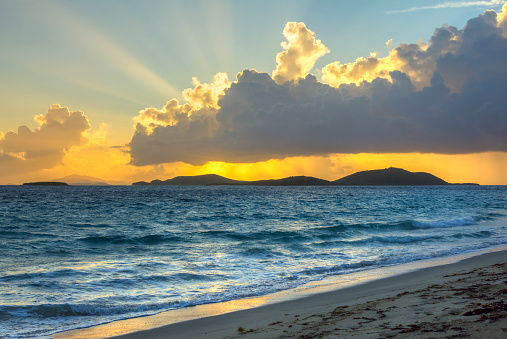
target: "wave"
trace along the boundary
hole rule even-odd
[[[406,220],[397,222],[385,223],[341,224],[316,228],[313,230],[323,234],[327,233],[332,234],[349,232],[354,231],[371,231],[378,230],[382,231],[403,230],[428,229],[429,228],[444,228],[464,226],[474,225],[483,219],[479,217],[463,217],[461,218],[456,218],[444,220],[427,221],[413,220]]]
[[[353,243],[358,244],[375,242],[394,243],[408,243],[426,240],[438,240],[442,237],[437,237],[429,238],[421,235],[421,237],[410,236],[406,237],[383,237],[382,234],[391,233],[397,231],[408,231],[428,229],[447,228],[468,226],[477,224],[481,219],[480,217],[463,217],[459,218],[430,221],[413,220],[385,223],[372,223],[340,224],[329,226],[324,226],[312,227],[295,230],[266,230],[247,232],[242,232],[231,230],[211,230],[199,233],[199,235],[205,238],[216,238],[227,239],[240,242],[246,242],[259,241],[268,244],[278,244],[282,245],[298,243],[315,243],[319,241],[325,242],[340,240],[346,245]],[[375,236],[367,239],[349,241],[346,239],[363,238],[365,234]]]
[[[167,278],[168,281],[175,281],[173,280],[186,281],[192,282],[199,281],[208,281],[221,279],[227,276],[221,274],[211,275],[213,274],[209,274],[187,273],[183,272],[181,273],[177,273],[172,275],[168,277]]]
[[[382,264],[387,264],[391,262],[383,262],[383,263],[370,260],[367,260],[354,263],[346,263],[329,267],[317,267],[309,269],[305,269],[299,273],[307,276],[324,275],[331,275],[339,273],[348,273],[355,270],[369,268],[373,266],[379,266]]]
[[[0,306],[0,318],[19,317],[23,318],[32,317],[52,318],[57,317],[71,317],[118,315],[154,311],[176,307],[183,307],[187,305],[180,302],[167,302],[169,303],[151,304],[146,305],[133,303],[113,304],[53,304],[35,305],[13,306]]]
[[[154,314],[168,310],[194,306],[198,305],[251,297],[293,288],[306,282],[320,280],[325,276],[338,275],[385,266],[390,266],[421,259],[452,254],[454,251],[446,251],[435,255],[419,255],[387,257],[340,264],[329,267],[314,267],[289,274],[282,279],[278,278],[261,281],[250,285],[234,286],[221,292],[215,292],[202,294],[195,299],[146,303],[142,304],[136,303],[109,303],[105,301],[79,304],[70,304],[66,303],[58,304],[9,306],[0,306],[0,321],[12,324],[22,324],[20,333],[21,337],[41,337],[32,333],[39,333],[44,326],[48,334],[57,324],[60,330],[93,325],[110,321]],[[36,328],[30,327],[35,321],[43,325]],[[2,334],[2,329],[0,329],[0,337]]]
[[[441,236],[374,236],[355,240],[339,240],[331,241],[317,242],[312,245],[322,247],[341,247],[345,246],[350,247],[360,247],[369,246],[375,243],[390,244],[394,245],[398,244],[402,245],[410,243],[427,242],[433,242],[442,240],[445,237]]]
[[[416,228],[445,228],[463,226],[468,226],[477,224],[480,218],[476,217],[462,217],[464,218],[459,218],[447,220],[429,221],[412,221],[412,225]]]
[[[67,268],[66,269],[52,270],[48,270],[40,272],[28,273],[23,273],[7,275],[0,277],[0,281],[6,282],[9,281],[18,281],[25,280],[32,281],[35,283],[39,283],[46,279],[50,279],[62,277],[70,277],[85,276],[89,274],[89,273],[82,270],[78,270]]]
[[[470,234],[462,233],[458,233],[453,235],[453,237],[458,239],[465,238],[486,238],[491,236],[495,234],[494,232],[488,231],[479,231],[481,232],[468,233]]]
[[[185,241],[185,239],[174,235],[167,235],[153,234],[144,236],[130,238],[122,235],[108,236],[91,236],[77,239],[79,241],[84,242],[90,244],[98,245],[105,244],[134,244],[155,245],[165,243],[177,243]]]
[[[337,275],[348,274],[354,272],[372,269],[374,268],[398,265],[415,261],[434,258],[444,257],[461,253],[465,253],[498,246],[503,246],[507,244],[507,240],[498,240],[496,241],[485,242],[471,246],[466,246],[459,248],[448,249],[434,252],[432,253],[414,253],[403,255],[397,255],[384,257],[380,257],[374,260],[365,260],[354,262],[345,263],[328,267],[324,266],[305,269],[294,274],[300,278],[305,275],[312,277],[311,280],[316,279],[313,277],[323,277]],[[479,236],[478,234],[484,232],[477,232],[476,235]]]
[[[73,223],[69,224],[70,227],[87,228],[109,228],[113,227],[113,225],[104,223],[95,223],[84,222],[80,223]]]
[[[252,247],[254,248],[249,248],[240,252],[240,254],[246,257],[268,258],[277,257],[282,257],[283,253],[275,251],[273,251],[267,248],[262,247]]]
[[[39,238],[46,238],[50,239],[59,237],[57,236],[59,235],[48,233],[32,231],[34,232],[25,231],[7,230],[9,229],[5,230],[1,230],[0,232],[0,236],[5,237],[16,238],[20,239]]]
[[[239,241],[261,241],[266,240],[271,242],[288,243],[310,239],[310,236],[305,235],[303,231],[285,231],[279,230],[271,231],[267,230],[247,233],[248,232],[237,232],[227,230],[229,231],[209,231],[200,233],[204,236],[223,238]]]
[[[482,216],[481,217],[479,220],[492,220],[505,218],[507,215],[507,214],[500,213],[494,212],[489,212]]]

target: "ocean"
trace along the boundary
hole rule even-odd
[[[507,186],[348,187],[144,186],[85,186],[51,187],[0,186],[0,338],[44,338],[58,332],[195,305],[238,299],[291,289],[311,281],[381,267],[475,251],[507,244]]]

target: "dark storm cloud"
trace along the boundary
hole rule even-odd
[[[507,41],[494,11],[488,11],[482,15],[469,21],[462,30],[447,26],[437,29],[426,48],[416,45],[401,45],[396,55],[406,61],[404,71],[388,72],[391,82],[383,77],[359,84],[342,84],[337,88],[321,83],[311,74],[300,80],[278,84],[267,74],[245,69],[225,92],[218,102],[219,109],[211,114],[192,113],[185,119],[166,126],[160,125],[150,130],[139,124],[130,144],[133,165],[144,165],[180,161],[198,165],[208,161],[253,162],[285,157],[359,152],[392,153],[416,152],[452,154],[507,150]],[[423,74],[431,80],[428,85],[419,89],[407,74]]]

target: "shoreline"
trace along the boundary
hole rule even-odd
[[[300,337],[311,322],[307,321],[297,324],[300,319],[316,317],[322,320],[335,313],[337,307],[344,307],[388,298],[405,293],[409,294],[418,289],[441,285],[445,275],[452,271],[456,274],[464,270],[472,270],[490,265],[507,263],[507,247],[503,246],[441,258],[425,260],[334,276],[302,285],[291,290],[277,292],[264,296],[203,305],[168,311],[153,315],[116,321],[92,327],[56,333],[51,337],[60,339],[91,338],[105,338],[109,337],[135,339],[144,337],[157,338],[199,337],[214,338],[245,336],[262,338],[267,337],[284,337],[299,327],[302,328],[292,334]],[[350,318],[361,318],[361,312],[356,311]],[[417,327],[409,327],[410,332],[415,332]],[[291,325],[284,325],[291,321],[295,322]],[[507,324],[502,324],[503,328],[507,328]]]

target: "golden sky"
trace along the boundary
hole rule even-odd
[[[192,87],[179,91],[172,77],[153,71],[149,61],[127,52],[122,36],[112,31],[106,34],[64,5],[50,7],[63,18],[50,29],[69,27],[64,39],[77,39],[82,45],[74,49],[75,56],[60,57],[53,47],[52,68],[36,69],[27,55],[15,59],[12,50],[3,54],[3,68],[13,72],[18,66],[28,75],[9,84],[1,84],[10,107],[28,105],[39,100],[37,96],[23,99],[12,89],[31,83],[49,103],[33,115],[34,123],[29,127],[24,125],[0,131],[0,184],[18,184],[28,181],[52,180],[72,174],[89,175],[108,181],[130,182],[212,173],[239,180],[255,180],[303,175],[335,180],[358,171],[394,167],[431,173],[449,182],[472,182],[490,185],[507,184],[507,71],[505,65],[507,46],[507,4],[497,1],[488,2],[495,10],[476,8],[477,3],[459,2],[470,18],[459,28],[446,23],[435,28],[430,38],[395,44],[391,38],[383,40],[384,52],[370,51],[369,55],[344,62],[333,60],[332,44],[320,39],[320,33],[302,21],[287,21],[278,30],[282,40],[272,58],[272,70],[260,71],[235,59],[237,75],[233,77],[222,71],[216,72],[207,83],[192,75]],[[111,98],[120,103],[113,109],[104,104],[98,109],[86,103],[87,92],[69,94],[63,85],[50,94],[34,75],[41,72],[78,85],[101,96],[102,103]],[[385,17],[414,15],[447,8],[443,6],[385,9]],[[127,79],[143,86],[144,96],[132,95],[119,77],[115,87],[107,82],[118,71]],[[112,67],[102,70],[102,78],[90,78],[86,75],[87,61],[106,60]],[[225,39],[214,43],[215,55],[235,53]],[[17,115],[2,110],[0,122],[7,127]],[[231,38],[228,27],[208,24],[223,37]],[[69,81],[64,67],[83,69],[84,74],[75,73]],[[69,106],[58,98],[60,94],[71,102]],[[135,113],[125,116],[118,113],[125,109]],[[27,14],[12,4],[12,11]],[[183,60],[172,60],[173,64],[186,64]],[[219,17],[224,14],[215,8],[213,12]],[[166,104],[160,105],[159,97],[165,97]],[[321,36],[331,39],[326,29]],[[222,2],[221,10],[228,11]],[[91,48],[92,54],[83,56]]]

